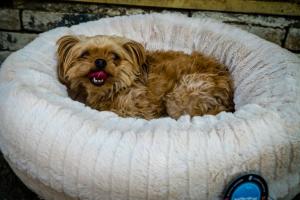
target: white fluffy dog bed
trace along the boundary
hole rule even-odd
[[[255,172],[262,175],[268,181],[271,196],[275,199],[291,199],[300,189],[300,61],[296,56],[281,48],[244,31],[214,21],[188,18],[180,15],[160,14],[109,18],[86,23],[67,28],[58,28],[44,33],[24,48],[13,54],[3,63],[0,76],[0,147],[8,162],[25,184],[45,199],[199,199],[217,199],[231,179],[240,173]],[[65,34],[82,34],[86,35],[111,34],[126,36],[142,43],[149,49],[170,49],[188,52],[196,50],[213,56],[228,66],[234,79],[236,113],[221,113],[216,116],[193,117],[183,116],[177,121],[170,118],[164,118],[148,121],[142,119],[122,118],[111,112],[99,112],[70,99],[67,95],[65,86],[58,82],[56,72],[56,40]]]

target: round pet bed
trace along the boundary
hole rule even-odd
[[[218,22],[207,19],[193,19],[181,15],[163,14],[152,14],[110,18],[85,23],[67,28],[58,28],[44,33],[24,48],[14,53],[3,63],[0,75],[0,147],[5,157],[15,172],[25,184],[45,199],[201,199],[218,199],[226,186],[237,175],[250,172],[258,173],[265,178],[269,185],[270,195],[275,199],[290,199],[300,191],[300,60],[290,52],[246,32]],[[223,112],[215,116],[192,117],[184,116],[176,120],[169,118],[162,118],[148,121],[134,118],[122,118],[111,112],[99,112],[69,98],[65,86],[57,81],[56,66],[56,40],[66,34],[96,35],[100,34],[125,36],[142,43],[148,49],[181,50],[188,53],[194,50],[213,56],[228,67],[234,80],[235,90],[234,98],[236,111],[232,113]]]

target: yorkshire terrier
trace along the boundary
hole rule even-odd
[[[68,35],[62,37],[57,41],[58,47],[57,51],[58,63],[58,77],[61,83],[66,85],[70,97],[100,111],[112,111],[123,117],[136,117],[150,119],[168,116],[176,119],[183,115],[200,116],[207,114],[214,115],[222,111],[233,111],[234,107],[233,100],[233,86],[230,74],[224,65],[217,62],[214,58],[206,56],[198,52],[194,52],[190,55],[182,52],[174,51],[147,51],[140,43],[123,37],[98,35],[93,37]]]

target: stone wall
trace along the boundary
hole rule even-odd
[[[43,1],[41,2],[36,1],[14,0],[5,5],[1,5],[0,14],[0,63],[12,52],[21,48],[36,37],[40,33],[59,26],[69,26],[90,20],[94,20],[106,17],[157,12],[179,12],[194,18],[210,17],[239,27],[277,44],[300,55],[300,17],[291,17],[273,16],[246,14],[202,11],[173,9],[163,9],[140,7],[117,6],[91,3],[75,3]]]

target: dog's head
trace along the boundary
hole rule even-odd
[[[115,93],[123,89],[131,86],[136,80],[139,77],[145,72],[144,64],[145,60],[145,51],[143,46],[139,43],[122,37],[114,36],[106,36],[100,35],[91,37],[68,35],[62,37],[57,41],[58,47],[57,51],[58,61],[58,77],[60,81],[69,87],[83,85],[96,93],[104,88],[111,93]]]

